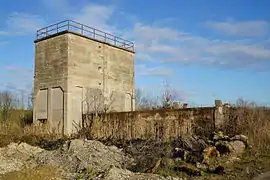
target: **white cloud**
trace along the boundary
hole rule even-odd
[[[192,50],[188,50],[189,46],[185,46],[185,42],[181,47],[182,47],[183,56],[187,58],[191,61],[198,62],[204,64],[216,65],[224,67],[224,66],[229,67],[248,67],[254,64],[268,62],[270,61],[270,49],[265,48],[263,45],[259,45],[252,41],[233,41],[211,40],[204,38],[191,38],[188,43],[193,46]],[[182,61],[179,58],[178,61]]]
[[[234,22],[236,21],[217,22],[207,22],[206,25],[208,27],[224,33],[229,35],[242,36],[262,36],[267,34],[268,32],[269,34],[270,27],[270,23],[266,21],[261,21],[263,20],[259,21],[242,21]]]
[[[170,62],[178,62],[184,64],[196,64],[209,65],[226,68],[243,68],[255,66],[258,68],[262,63],[264,68],[270,68],[269,62],[270,58],[270,40],[265,38],[262,40],[252,39],[234,40],[216,39],[212,39],[176,29],[168,26],[164,26],[164,22],[160,20],[150,24],[140,22],[137,18],[133,18],[132,25],[124,28],[117,23],[116,19],[121,18],[129,19],[130,15],[128,15],[124,12],[117,13],[117,7],[109,5],[89,4],[83,4],[79,10],[71,5],[69,0],[61,0],[56,7],[60,8],[62,3],[70,12],[62,16],[96,28],[115,34],[123,34],[123,38],[134,41],[135,43],[135,56],[136,60],[147,61],[151,63],[156,61],[165,63]],[[250,21],[236,22],[231,20],[224,22],[206,22],[207,26],[231,35],[239,36],[257,36],[266,34],[270,23],[263,21]],[[159,71],[164,73],[155,73],[157,68],[149,68],[141,66],[137,67],[141,75],[146,74],[150,75],[163,74],[168,74],[168,69],[159,65]]]
[[[205,37],[193,35],[175,29],[159,27],[148,25],[144,25],[140,24],[139,26],[135,24],[133,28],[129,33],[128,36],[133,38],[135,41],[136,52],[135,57],[141,60],[152,61],[157,61],[166,63],[169,62],[178,62],[184,64],[193,64],[210,65],[225,68],[252,68],[256,66],[256,70],[262,63],[265,68],[270,68],[270,41],[266,39],[262,40],[251,39],[233,40],[209,39]]]
[[[59,17],[63,18],[64,19],[68,19],[73,20],[85,25],[98,29],[111,32],[113,30],[114,30],[113,24],[109,23],[112,19],[116,9],[116,7],[111,5],[105,5],[90,3],[86,1],[81,1],[76,3],[75,1],[69,0],[56,0],[58,1],[50,0],[42,0],[42,4],[49,10],[52,10],[53,14],[55,14]]]
[[[115,11],[115,7],[111,6],[107,6],[92,4],[90,4],[83,7],[80,12],[76,13],[72,13],[68,15],[69,17],[75,21],[103,31],[110,33],[114,33],[116,30],[116,28],[110,22],[111,19]]]
[[[149,25],[144,25],[140,23],[136,23],[133,28],[132,31],[132,36],[136,37],[136,41],[137,40],[144,42],[151,43],[165,42],[163,41],[169,42],[178,40],[184,33],[178,31],[174,29],[161,27],[163,28],[156,27]]]
[[[157,61],[161,59],[159,58],[163,58],[163,55],[173,55],[178,53],[179,49],[175,44],[176,43],[186,34],[175,29],[164,27],[158,27],[150,24],[146,25],[145,25],[141,23],[135,23],[134,26],[129,29],[124,33],[124,37],[127,39],[131,39],[134,41],[136,54],[135,55],[136,59],[142,60],[153,61]],[[157,24],[159,23],[154,23]]]
[[[6,27],[4,30],[0,30],[0,35],[24,35],[26,34],[35,32],[38,29],[43,27],[46,23],[44,19],[41,16],[33,14],[25,13],[13,12],[9,14],[8,17],[6,21]]]
[[[153,61],[152,57],[148,54],[147,53],[143,54],[145,53],[141,53],[134,55],[136,56],[136,60],[140,60],[147,61],[145,60],[149,61]]]
[[[15,66],[9,65],[11,66],[7,66],[3,67],[3,69],[9,71],[10,73],[14,73],[21,76],[26,77],[32,76],[32,70],[17,66]]]
[[[151,67],[147,67],[147,66],[143,64],[138,64],[140,65],[135,65],[135,71],[136,75],[143,76],[165,76],[173,74],[175,72],[171,69],[163,66]]]

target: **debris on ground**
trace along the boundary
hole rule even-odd
[[[221,131],[213,134],[212,138],[208,139],[203,139],[194,135],[184,135],[169,143],[154,141],[145,141],[141,140],[125,141],[113,142],[118,148],[122,148],[124,152],[134,158],[135,165],[130,168],[133,172],[158,173],[159,169],[166,168],[178,172],[182,172],[192,176],[200,176],[205,173],[216,174],[224,174],[226,170],[224,166],[224,162],[231,163],[239,158],[250,147],[246,136],[242,135],[238,135],[231,137],[224,135]],[[104,142],[109,144],[110,140]]]
[[[38,147],[34,147],[25,143],[12,143],[7,146],[2,148],[0,148],[0,174],[4,174],[9,172],[21,170],[23,168],[28,168],[35,167],[38,165],[37,164],[33,159],[36,155],[44,151],[44,150]]]
[[[250,148],[247,137],[243,135],[236,135],[232,137],[226,136],[221,132],[217,132],[209,139],[203,139],[194,135],[184,135],[171,142],[143,140],[121,141],[105,140],[101,141],[80,139],[66,140],[61,139],[53,141],[45,141],[40,143],[38,148],[24,143],[12,143],[7,146],[0,149],[0,175],[6,175],[10,172],[12,176],[16,172],[28,172],[29,169],[36,169],[44,167],[54,167],[56,169],[61,169],[66,179],[120,179],[155,179],[159,180],[172,179],[180,179],[179,174],[183,173],[190,177],[197,177],[204,176],[205,173],[221,175],[226,173],[227,169],[223,166],[227,163],[231,163],[240,158],[246,150]],[[166,171],[175,173],[176,174],[164,177]],[[48,172],[48,169],[44,168],[44,172]],[[164,174],[162,176],[157,174]]]
[[[148,173],[136,173],[126,169],[134,164],[134,159],[115,146],[107,146],[100,142],[99,141],[75,139],[66,141],[59,144],[57,142],[58,149],[52,148],[46,150],[39,147],[34,147],[25,143],[12,143],[6,147],[0,148],[0,178],[12,178],[20,176],[25,176],[29,172],[38,175],[44,174],[47,177],[51,173],[48,173],[52,167],[56,170],[61,170],[61,176],[64,179],[109,179],[115,179],[119,180],[123,179],[150,179],[157,180],[182,179],[180,178],[163,177],[159,175]],[[62,179],[59,177],[54,177],[57,179]]]

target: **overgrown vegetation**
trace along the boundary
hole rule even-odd
[[[63,137],[62,136],[51,133],[46,125],[40,126],[35,126],[32,124],[33,118],[33,113],[32,108],[33,100],[32,93],[29,97],[28,108],[24,108],[23,102],[18,99],[15,95],[8,91],[0,92],[0,147],[6,146],[12,142],[25,142],[31,145],[38,146],[42,146],[46,141],[59,139]]]
[[[250,146],[251,144],[252,148],[246,152],[241,159],[228,166],[226,173],[221,175],[210,173],[202,176],[201,174],[196,176],[196,179],[250,179],[256,175],[270,170],[270,109],[266,107],[262,107],[250,102],[242,100],[238,100],[232,108],[228,108],[225,111],[229,117],[223,124],[222,131],[226,134],[230,136],[238,134],[242,134],[248,137]],[[18,103],[11,93],[6,91],[0,93],[0,147],[5,146],[12,142],[25,142],[31,145],[38,146],[51,150],[61,146],[61,139],[66,139],[59,135],[50,133],[46,125],[40,126],[36,126],[32,125],[32,109],[30,104],[28,109],[23,108]],[[173,142],[168,143],[136,140],[130,141],[121,141],[113,142],[112,140],[102,141],[107,144],[112,144],[124,149],[125,152],[132,155],[136,162],[134,166],[128,168],[135,172],[146,172],[157,173],[166,176],[173,176],[192,177],[198,173],[196,170],[189,169],[191,174],[188,171],[182,172],[186,165],[181,162],[175,162],[171,160],[172,153],[171,151]],[[142,109],[151,109],[159,104],[166,108],[172,107],[173,103],[176,99],[173,88],[165,87],[164,96],[160,102],[148,99],[138,90],[135,94],[135,98],[138,106]],[[78,137],[88,137],[84,133],[89,133],[85,128]],[[16,173],[12,173],[6,176],[16,177]],[[227,158],[221,161],[225,167]],[[93,104],[87,104],[88,109],[92,108]],[[46,173],[51,169],[40,169]],[[209,128],[209,134],[213,133],[213,129]],[[94,104],[94,107],[101,107],[97,104]],[[110,98],[109,104],[110,106],[112,101]],[[26,174],[31,171],[25,170]]]
[[[250,179],[264,172],[270,171],[270,109],[267,107],[261,107],[255,103],[246,101],[239,99],[236,104],[229,108],[224,108],[224,112],[228,118],[224,123],[221,130],[227,135],[231,137],[235,135],[247,135],[249,147],[252,149],[247,148],[246,151],[240,159],[235,161],[232,163],[228,163],[228,157],[221,157],[216,161],[211,162],[218,168],[211,170],[207,170],[202,174],[194,168],[199,160],[190,159],[185,162],[182,161],[176,162],[171,159],[173,147],[184,147],[181,145],[176,146],[173,142],[169,143],[137,140],[129,141],[120,140],[116,142],[110,139],[103,141],[108,144],[113,144],[124,149],[126,153],[131,154],[133,158],[137,161],[136,165],[130,168],[132,171],[139,172],[148,172],[157,173],[166,176],[178,176],[199,179]],[[205,131],[208,131],[205,135],[209,138],[215,132],[212,126],[207,127],[201,124]],[[201,152],[201,150],[197,151],[194,148],[190,150],[195,153],[192,158],[196,157],[196,153]],[[185,163],[190,162],[194,166]],[[183,136],[179,138],[183,140]],[[203,136],[202,138],[207,141]]]
[[[243,100],[244,99],[239,99],[234,107],[229,109],[226,113],[231,117],[224,123],[223,131],[227,134],[231,135],[232,134],[243,134],[248,137],[250,142],[253,146],[253,150],[263,153],[264,152],[269,152],[270,148],[270,108],[258,106],[256,103]]]

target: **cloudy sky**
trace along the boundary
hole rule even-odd
[[[168,81],[173,88],[177,90],[179,98],[183,101],[198,105],[212,105],[215,98],[228,102],[234,102],[238,98],[242,98],[255,101],[261,104],[270,104],[270,15],[269,11],[270,1],[266,0],[178,0],[163,1],[159,0],[106,0],[95,1],[91,0],[28,0],[20,1],[10,0],[0,2],[0,89],[6,88],[21,91],[29,91],[33,85],[34,42],[36,30],[62,20],[71,19],[134,41],[136,50],[135,60],[136,86],[153,95],[158,95],[164,81]]]

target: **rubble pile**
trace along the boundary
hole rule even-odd
[[[239,158],[244,153],[246,149],[250,148],[247,137],[243,135],[238,135],[231,137],[226,136],[221,131],[213,134],[212,138],[208,139],[203,139],[194,135],[184,135],[169,143],[153,141],[133,140],[134,141],[125,142],[125,144],[115,143],[117,147],[122,148],[124,152],[134,158],[134,165],[130,167],[130,170],[137,172],[159,173],[159,170],[164,168],[179,172],[184,172],[191,176],[199,176],[205,173],[210,173],[221,174],[225,173],[224,162],[230,163]],[[110,142],[108,139],[106,142]]]
[[[197,136],[187,135],[180,138],[173,142],[173,150],[171,158],[177,163],[181,162],[181,168],[177,167],[174,169],[178,170],[185,171],[194,175],[202,175],[205,171],[205,173],[209,173],[222,174],[226,172],[223,166],[224,159],[226,163],[230,163],[239,158],[246,150],[250,148],[247,137],[243,135],[238,135],[231,137],[225,135],[220,131],[213,134],[212,138],[207,140],[201,139]]]
[[[133,165],[133,158],[126,154],[120,149],[114,146],[107,146],[100,142],[99,141],[75,139],[59,143],[60,142],[46,142],[46,149],[38,147],[34,147],[25,143],[12,143],[6,147],[0,148],[0,180],[2,175],[12,172],[21,171],[29,168],[46,167],[54,167],[63,170],[60,177],[64,176],[64,179],[106,179],[111,180],[118,179],[116,180],[127,179],[142,179],[165,180],[179,180],[182,178],[163,177],[158,175],[147,173],[135,173],[127,169],[127,167]]]
[[[128,142],[113,142],[108,140],[103,142],[92,140],[86,140],[80,139],[45,142],[39,147],[35,147],[24,143],[12,143],[7,146],[0,149],[0,180],[1,175],[12,172],[32,168],[45,167],[49,166],[61,169],[66,179],[115,179],[119,180],[124,179],[151,179],[156,180],[182,179],[179,177],[165,177],[158,175],[164,169],[168,169],[175,172],[183,172],[189,176],[200,176],[206,173],[224,174],[226,170],[224,167],[224,158],[228,164],[240,157],[244,153],[246,149],[250,148],[247,137],[243,135],[238,135],[231,137],[226,136],[221,132],[213,133],[213,137],[209,139],[203,139],[193,135],[184,135],[171,142],[136,140]]]

